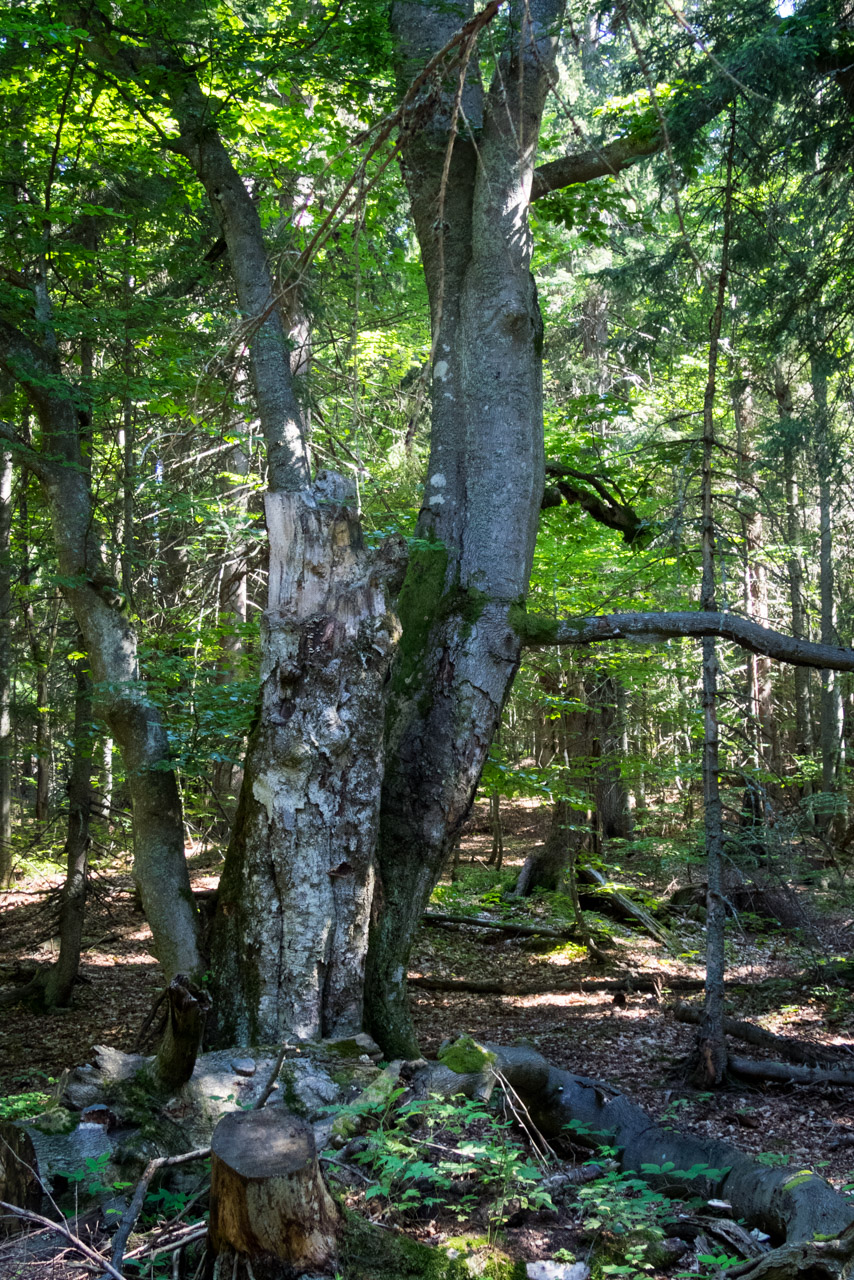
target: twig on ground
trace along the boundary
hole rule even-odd
[[[122,1218],[120,1225],[113,1242],[112,1259],[112,1274],[117,1274],[115,1269],[121,1265],[124,1255],[124,1250],[130,1235],[142,1209],[148,1188],[154,1175],[162,1169],[190,1162],[199,1159],[207,1158],[211,1153],[208,1147],[173,1156],[156,1158],[150,1161],[146,1168],[129,1205]]]
[[[87,1245],[71,1231],[64,1219],[60,1223],[29,1210],[25,1210],[0,1200],[0,1208],[26,1221],[30,1221],[55,1232],[67,1239],[72,1248],[90,1261],[95,1262],[113,1280],[126,1280],[121,1272],[110,1262],[106,1261],[98,1251]]]

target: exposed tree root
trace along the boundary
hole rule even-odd
[[[830,1051],[822,1046],[792,1038],[782,1037],[748,1022],[725,1017],[722,1022],[725,1034],[760,1048],[769,1049],[791,1062],[814,1068],[824,1063],[828,1070],[835,1070],[839,1064]],[[680,1001],[673,1009],[677,1021],[695,1025],[702,1024],[703,1011],[699,1008]]]

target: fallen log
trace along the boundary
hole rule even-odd
[[[811,1067],[824,1066],[829,1069],[834,1069],[833,1064],[840,1065],[830,1049],[801,1040],[779,1036],[750,1022],[723,1017],[723,1029],[725,1034],[760,1048],[771,1050],[789,1061]],[[702,1009],[680,1001],[672,1010],[677,1021],[700,1026],[703,1016]]]
[[[631,975],[613,979],[586,979],[571,981],[557,979],[528,984],[490,980],[469,980],[409,975],[408,985],[435,991],[519,996],[566,992],[571,993],[622,993],[657,994],[664,989],[684,991],[698,991],[704,988],[704,979],[669,977],[636,977]]]
[[[828,1084],[849,1087],[854,1086],[854,1070],[834,1069],[794,1065],[771,1061],[759,1061],[729,1054],[727,1061],[728,1069],[745,1078],[792,1084]]]
[[[506,920],[502,921],[450,913],[425,912],[421,918],[427,926],[439,926],[449,924],[496,930],[528,936],[540,936],[563,940],[577,939],[579,935],[577,928],[559,929],[550,926]]]
[[[670,931],[657,922],[647,910],[636,903],[627,895],[616,889],[610,888],[604,876],[595,868],[588,866],[577,866],[576,873],[578,882],[596,888],[594,903],[601,910],[607,910],[618,918],[642,928],[668,950],[676,955],[683,950],[680,940]]]
[[[764,1231],[776,1242],[791,1244],[834,1239],[854,1225],[854,1203],[813,1172],[795,1168],[768,1168],[733,1146],[718,1140],[705,1140],[657,1125],[648,1114],[607,1084],[554,1068],[533,1049],[486,1044],[486,1055],[495,1054],[495,1061],[484,1068],[501,1072],[521,1099],[541,1134],[548,1139],[565,1137],[568,1129],[573,1132],[573,1140],[592,1147],[605,1144],[615,1147],[621,1167],[638,1172],[670,1192],[677,1186],[679,1195],[699,1195],[705,1200],[726,1200],[732,1207],[732,1216]],[[428,1069],[428,1087],[447,1094],[449,1090],[470,1094],[483,1086],[483,1071],[451,1080],[449,1068],[438,1062]],[[676,1170],[690,1171],[693,1175],[677,1177]],[[854,1237],[847,1257],[854,1257]]]

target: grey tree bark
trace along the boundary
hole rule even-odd
[[[154,951],[169,978],[179,972],[200,974],[204,968],[199,945],[198,922],[184,856],[182,806],[175,776],[169,764],[168,740],[158,711],[148,698],[139,674],[136,633],[128,617],[121,610],[112,577],[101,556],[101,543],[94,518],[80,451],[78,412],[75,389],[64,378],[58,350],[49,326],[42,322],[45,341],[40,346],[0,317],[0,363],[23,385],[33,402],[41,427],[41,452],[28,451],[25,463],[38,477],[51,519],[63,593],[84,638],[91,664],[95,709],[106,721],[121,750],[127,774],[134,815],[134,873],[154,939]]]
[[[527,217],[541,115],[555,64],[561,0],[536,0],[511,8],[507,41],[488,92],[466,58],[445,81],[420,122],[403,135],[404,170],[428,285],[433,333],[431,450],[426,491],[418,528],[422,546],[413,554],[398,606],[404,631],[387,716],[387,753],[377,854],[380,883],[366,974],[366,1020],[387,1054],[411,1056],[417,1049],[406,998],[406,965],[415,930],[447,851],[468,811],[520,654],[519,638],[509,623],[510,610],[526,593],[544,481],[541,369],[542,323],[531,273],[531,237]],[[452,11],[438,4],[396,3],[392,14],[404,84],[474,11],[470,3]]]

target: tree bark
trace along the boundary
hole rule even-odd
[[[264,617],[261,709],[248,749],[238,816],[220,884],[212,943],[215,1039],[227,1044],[346,1034],[361,1030],[363,975],[375,871],[373,858],[382,772],[384,690],[399,627],[387,603],[388,583],[399,570],[392,543],[378,556],[365,550],[351,495],[340,490],[340,478],[321,473],[313,493],[268,493],[266,504],[270,549],[269,600]]]
[[[280,1280],[310,1272],[332,1272],[335,1268],[340,1215],[323,1182],[317,1161],[311,1125],[275,1106],[261,1110],[229,1113],[217,1124],[211,1143],[211,1194],[209,1247],[212,1254],[226,1263],[214,1273],[230,1279],[239,1259],[249,1259],[255,1280]]]
[[[59,927],[60,947],[58,960],[46,973],[44,987],[44,1003],[47,1008],[69,1005],[79,968],[87,892],[90,837],[92,746],[92,696],[88,656],[82,654],[73,659],[75,692],[74,733],[74,751],[67,789],[69,810],[65,847],[66,877],[62,892]]]
[[[556,890],[561,887],[573,856],[573,845],[577,845],[583,838],[584,834],[573,820],[576,812],[566,799],[557,799],[553,804],[549,830],[545,842],[528,856],[520,872],[514,892],[520,896],[529,896],[535,889]]]
[[[390,1056],[412,1056],[417,1049],[406,996],[406,965],[415,931],[444,859],[467,813],[520,656],[520,642],[509,622],[510,611],[527,589],[544,481],[541,366],[542,322],[530,269],[531,243],[527,214],[541,114],[555,63],[557,27],[563,14],[561,0],[539,0],[514,12],[493,83],[485,95],[473,64],[449,77],[422,124],[403,136],[404,169],[429,292],[433,336],[431,456],[416,548],[398,604],[404,634],[387,714],[387,757],[377,853],[382,907],[374,915],[366,980],[366,1011],[369,1028]],[[450,11],[439,4],[396,4],[392,14],[404,83],[444,43],[473,7]],[[456,137],[458,119],[464,111],[466,126]]]

